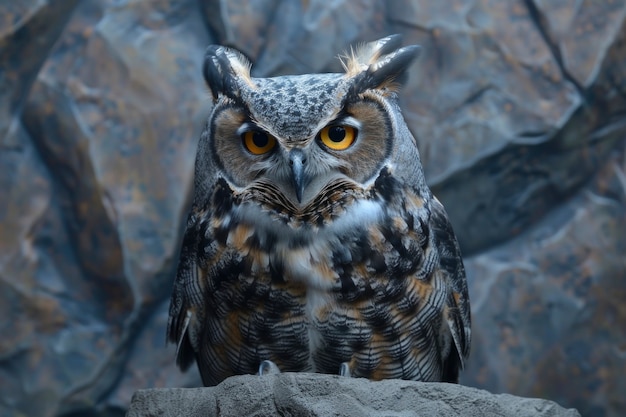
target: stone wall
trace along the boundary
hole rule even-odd
[[[174,366],[173,347],[164,345],[167,309],[182,227],[190,195],[195,146],[211,101],[200,72],[205,47],[212,42],[236,46],[254,60],[253,76],[341,70],[336,55],[352,44],[394,33],[404,34],[405,43],[420,43],[425,49],[401,95],[404,114],[419,142],[428,181],[449,212],[465,254],[473,313],[473,352],[461,383],[493,391],[548,398],[588,416],[616,416],[626,414],[626,162],[626,4],[624,0],[467,0],[327,1],[253,0],[24,0],[0,2],[0,311],[0,392],[0,415],[75,416],[122,416],[137,388],[199,386],[197,372],[181,373]]]

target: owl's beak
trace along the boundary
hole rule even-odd
[[[299,203],[301,203],[304,189],[308,182],[308,178],[305,174],[304,169],[306,162],[306,157],[301,149],[295,148],[297,149],[292,149],[289,153],[289,160],[292,171],[294,187],[295,187],[295,192]]]

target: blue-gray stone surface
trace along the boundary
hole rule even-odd
[[[496,394],[463,385],[396,380],[372,381],[356,378],[347,378],[331,375],[301,373],[297,374],[284,373],[277,375],[265,375],[261,377],[250,375],[230,377],[215,387],[201,388],[169,388],[140,390],[135,393],[126,417],[158,416],[163,417],[240,417],[265,416],[324,417],[328,416],[345,417],[380,417],[384,416],[409,417],[581,417],[575,409],[566,409],[549,400],[519,397],[507,394]]]
[[[183,374],[174,365],[174,346],[165,346],[165,323],[183,224],[189,201],[197,140],[212,99],[200,75],[204,50],[210,42],[231,45],[245,52],[254,63],[253,76],[342,70],[336,55],[356,43],[400,32],[406,44],[418,43],[425,49],[400,95],[405,117],[418,140],[428,181],[448,211],[462,246],[468,273],[473,317],[472,354],[460,382],[469,386],[524,396],[547,398],[591,417],[626,415],[626,91],[626,1],[512,0],[285,1],[277,0],[0,0],[0,334],[0,415],[75,416],[110,417],[123,416],[136,389],[201,385],[196,370]]]

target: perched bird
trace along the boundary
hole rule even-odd
[[[195,170],[195,194],[186,227],[169,311],[168,340],[178,344],[177,363],[184,371],[196,360],[205,386],[215,385],[231,375],[261,373],[272,370],[335,373],[378,380],[388,378],[456,382],[470,350],[470,310],[465,273],[459,247],[444,208],[427,187],[415,140],[404,121],[397,100],[397,92],[420,48],[416,46],[401,47],[401,37],[394,35],[361,46],[342,58],[345,73],[295,75],[270,78],[252,78],[249,61],[238,51],[222,46],[209,46],[203,70],[214,104],[199,142]]]

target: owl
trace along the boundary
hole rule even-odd
[[[213,106],[200,138],[195,165],[195,188],[171,299],[167,334],[169,341],[177,344],[177,365],[184,370],[196,361],[205,386],[215,385],[231,375],[270,372],[318,372],[374,379],[398,378],[412,380],[457,382],[470,348],[470,310],[465,272],[457,240],[443,207],[427,187],[416,143],[401,114],[396,96],[410,65],[419,54],[419,46],[402,46],[400,36],[394,35],[360,46],[341,58],[345,72],[257,78],[250,76],[251,65],[241,52],[222,46],[209,46],[202,71],[213,98]]]

